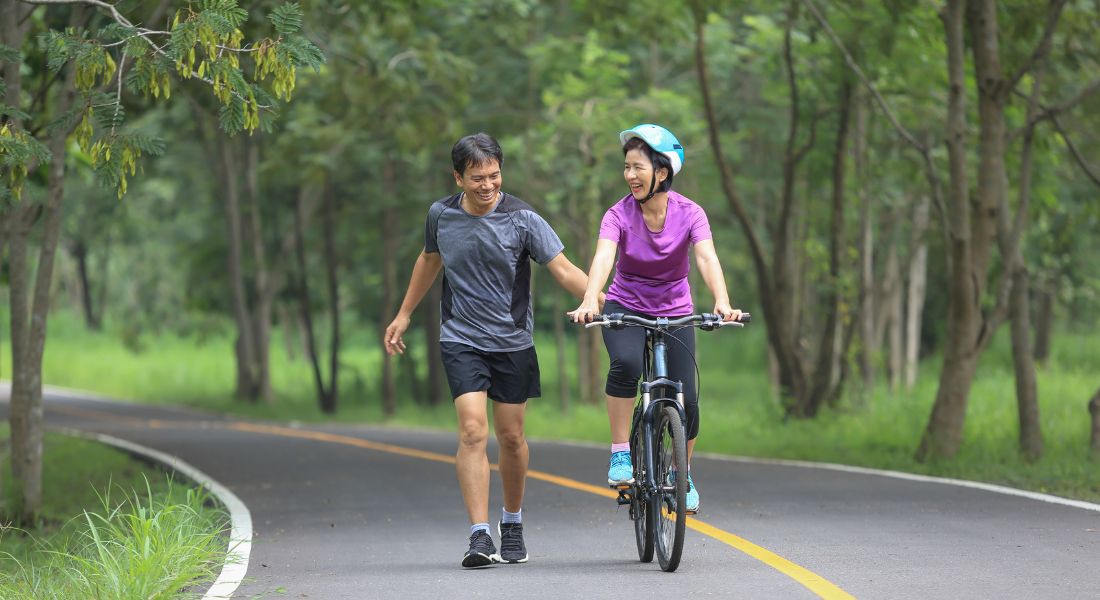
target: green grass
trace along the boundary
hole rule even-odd
[[[703,424],[696,450],[703,452],[834,462],[986,481],[1095,501],[1100,500],[1100,463],[1087,461],[1089,417],[1085,405],[1100,383],[1100,336],[1090,331],[1062,332],[1055,337],[1052,356],[1038,374],[1045,456],[1034,464],[1024,461],[1018,453],[1015,393],[1007,331],[1003,329],[983,358],[971,392],[962,450],[954,460],[923,464],[912,459],[936,393],[940,357],[931,357],[922,363],[920,376],[913,391],[892,393],[881,383],[860,400],[851,390],[838,406],[809,421],[784,420],[768,382],[763,327],[755,324],[748,329],[699,334]],[[272,343],[272,374],[277,397],[272,403],[255,406],[230,400],[235,376],[231,337],[214,335],[203,339],[170,335],[144,338],[141,353],[126,349],[110,334],[87,334],[76,320],[62,312],[51,317],[51,337],[45,357],[45,382],[143,401],[180,403],[249,417],[310,421],[326,420],[316,406],[310,369],[302,356],[291,360],[277,334]],[[396,415],[384,420],[375,391],[381,356],[373,329],[348,326],[338,420],[453,429],[454,417],[450,403],[431,408],[411,401],[406,387]],[[530,402],[527,433],[534,439],[566,439],[606,443],[608,435],[604,406],[572,403],[567,414],[560,412],[555,346],[548,331],[538,342],[543,375],[543,398]],[[411,335],[413,356],[423,371],[422,342]],[[568,365],[577,363],[570,345]]]
[[[211,508],[207,494],[170,480],[165,474],[114,449],[92,441],[47,434],[43,462],[43,505],[34,526],[23,530],[5,526],[0,532],[0,598],[25,599],[115,598],[120,599],[173,599],[198,597],[224,563],[226,517],[222,511]],[[5,474],[5,490],[11,493],[10,474]],[[4,505],[13,506],[10,496]],[[8,438],[4,428],[0,438]]]

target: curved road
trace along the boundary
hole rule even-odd
[[[530,563],[470,571],[458,567],[468,532],[452,463],[454,434],[360,426],[287,426],[237,421],[187,410],[88,399],[57,391],[46,391],[46,424],[111,435],[181,458],[229,488],[250,510],[254,535],[246,575],[233,598],[361,599],[366,598],[596,598],[644,596],[727,598],[1100,598],[1100,506],[1059,504],[939,482],[785,464],[770,464],[697,457],[693,465],[703,493],[703,510],[690,522],[682,566],[673,574],[662,573],[656,565],[637,562],[630,520],[601,483],[606,457],[605,448],[531,440],[531,470],[524,512]],[[494,472],[490,514],[495,520],[501,503],[498,478]]]

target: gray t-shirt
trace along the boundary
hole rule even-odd
[[[530,259],[544,265],[563,251],[564,246],[549,224],[528,205],[514,196],[502,192],[502,197],[492,212],[482,216],[471,216],[461,206],[461,193],[436,201],[429,209],[425,227],[425,252],[441,254],[444,269],[443,292],[441,307],[441,341],[462,343],[485,351],[500,352],[521,350],[532,346],[533,317],[530,289],[531,272]]]

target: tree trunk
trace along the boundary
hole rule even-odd
[[[397,234],[387,223],[393,221],[393,208],[384,208],[383,216],[379,223],[382,227],[383,269],[382,310],[379,323],[384,325],[386,319],[393,315],[396,300],[395,249],[395,238]],[[380,385],[383,414],[387,417],[393,416],[396,411],[396,387],[394,371],[394,357],[384,352],[382,359]]]
[[[88,272],[88,249],[83,240],[78,240],[71,245],[70,252],[76,264],[81,306],[87,329],[97,332],[102,328],[94,309],[92,295],[90,279]]]
[[[8,495],[17,503],[10,508],[9,518],[22,520],[28,515],[33,522],[33,511],[25,501],[27,485],[34,486],[36,477],[33,469],[28,471],[27,456],[32,453],[29,440],[36,416],[33,412],[36,403],[34,389],[39,389],[37,396],[40,400],[40,381],[36,387],[34,370],[29,357],[29,320],[30,308],[28,296],[27,249],[29,233],[37,213],[25,206],[17,206],[9,209],[8,217],[10,325],[11,334],[12,376],[10,403],[11,467],[14,492]]]
[[[249,202],[248,221],[253,263],[253,282],[255,305],[252,313],[251,344],[254,363],[253,380],[255,399],[270,402],[274,396],[271,385],[269,352],[272,315],[272,306],[275,291],[269,285],[269,276],[263,237],[260,192],[258,179],[259,163],[259,142],[251,137],[245,141],[246,149],[246,182]]]
[[[1089,452],[1091,460],[1096,461],[1100,461],[1100,390],[1099,388],[1089,402],[1088,407],[1091,417],[1091,422]]]
[[[297,360],[298,345],[301,341],[299,333],[300,325],[300,320],[294,317],[282,302],[275,306],[275,312],[278,317],[279,326],[282,331],[282,335],[284,350],[287,356],[288,360],[292,362]]]
[[[1035,361],[1043,365],[1050,356],[1052,330],[1053,326],[1054,292],[1046,285],[1041,284],[1032,290],[1037,295],[1037,306],[1035,312],[1034,350]]]
[[[235,397],[255,402],[257,389],[255,374],[256,359],[253,343],[253,324],[248,305],[243,263],[243,231],[240,204],[240,188],[237,176],[239,172],[235,140],[224,139],[215,142],[221,154],[221,173],[224,186],[227,235],[227,271],[234,317],[237,327],[237,337],[235,343],[237,370]]]
[[[298,202],[294,215],[294,244],[297,267],[297,284],[295,288],[298,298],[300,314],[305,331],[305,342],[306,352],[311,364],[320,409],[323,413],[330,414],[334,412],[335,408],[333,404],[324,379],[317,350],[313,324],[312,307],[309,288],[307,264],[305,254],[304,228],[303,224],[305,205],[305,200],[308,194],[304,187],[298,195]]]
[[[42,367],[46,338],[53,270],[60,234],[63,204],[66,149],[68,130],[61,128],[50,136],[49,147],[52,155],[49,165],[47,198],[35,285],[25,348],[25,359],[17,370],[23,373],[12,383],[12,419],[11,423],[13,474],[22,492],[21,523],[32,523],[42,504],[43,416],[42,393]],[[71,104],[73,79],[70,75],[62,89],[59,110],[64,113]],[[26,237],[21,243],[25,254]]]
[[[379,222],[382,245],[381,261],[383,266],[381,313],[379,323],[384,329],[386,321],[394,315],[397,299],[397,284],[396,267],[399,239],[396,209],[388,204],[382,208],[382,215]],[[396,387],[393,364],[395,358],[384,352],[381,370],[381,390],[383,414],[388,418],[396,413]],[[383,164],[382,173],[383,189],[387,200],[392,199],[395,186],[394,163],[387,159]]]
[[[564,315],[566,311],[563,301],[563,293],[555,292],[553,308],[554,320],[554,333],[556,352],[556,364],[559,386],[559,408],[562,415],[570,413],[570,382],[566,357],[566,336],[565,332],[566,322]]]
[[[948,0],[943,15],[946,37],[949,82],[946,142],[948,153],[950,176],[948,203],[947,259],[949,271],[945,350],[935,402],[916,454],[918,461],[952,457],[957,453],[961,440],[968,396],[977,361],[975,344],[980,324],[980,305],[982,285],[972,265],[969,186],[967,173],[964,32],[965,0]]]
[[[692,4],[695,29],[695,65],[708,128],[708,136],[719,172],[723,192],[732,211],[736,216],[750,248],[757,281],[759,297],[766,326],[769,348],[775,359],[781,393],[790,397],[798,397],[804,386],[804,376],[798,356],[797,346],[793,344],[784,312],[777,307],[777,291],[773,286],[771,270],[768,265],[762,242],[740,199],[722,147],[719,124],[709,85],[709,76],[706,63],[705,38],[706,9],[698,4]]]
[[[951,168],[950,233],[949,250],[953,259],[950,287],[945,362],[933,411],[917,454],[919,460],[954,457],[961,444],[967,401],[978,358],[992,334],[992,328],[986,323],[981,309],[998,213],[1002,206],[1006,177],[1004,158],[1005,130],[1003,108],[1005,79],[1000,67],[997,34],[996,9],[993,0],[977,0],[967,9],[961,0],[949,0],[945,21],[948,26],[950,76],[948,149]],[[970,203],[966,190],[966,157],[962,150],[965,137],[965,116],[960,113],[965,82],[963,71],[963,20],[964,14],[972,42],[979,103],[980,149],[975,200]]]
[[[891,392],[898,392],[902,379],[903,357],[903,329],[904,325],[903,284],[901,279],[897,245],[892,245],[890,249],[887,258],[885,278],[886,288],[882,309],[885,314],[885,330],[887,341],[887,371],[889,384]]]
[[[26,376],[27,316],[26,248],[29,225],[25,223],[25,205],[10,205],[6,207],[0,207],[3,220],[0,257],[5,246],[9,247],[8,264],[8,290],[10,306],[10,343],[12,358],[11,389],[9,421],[13,435],[17,428],[17,420],[27,420],[27,396],[16,397],[15,391],[21,378]],[[0,0],[0,43],[19,50],[23,47],[28,23],[24,18],[31,8],[18,0]],[[19,108],[22,91],[22,64],[18,61],[0,63],[6,90],[6,102],[14,107]],[[3,488],[3,481],[0,477],[0,492],[4,492],[6,497],[21,498],[21,466],[12,453],[11,459],[14,493],[9,495]],[[16,506],[11,508],[9,515],[2,515],[4,521],[9,521],[12,516],[17,517],[23,507]],[[9,121],[12,128],[22,128],[22,122],[15,116],[10,116]],[[11,443],[14,450],[14,438]]]
[[[1031,344],[1031,335],[1028,274],[1025,268],[1018,266],[1012,283],[1010,320],[1019,422],[1019,444],[1021,452],[1028,461],[1034,462],[1042,456],[1044,448],[1039,412],[1037,384],[1034,360]]]
[[[855,159],[860,199],[860,231],[859,254],[860,265],[859,284],[859,297],[857,314],[860,342],[858,354],[858,361],[864,396],[869,394],[874,385],[874,367],[873,358],[876,347],[873,343],[875,336],[874,269],[873,224],[872,204],[866,190],[867,129],[866,119],[867,113],[865,102],[857,102],[856,111]]]
[[[916,205],[913,221],[913,234],[911,238],[911,253],[909,261],[905,322],[904,383],[906,390],[911,390],[915,384],[918,372],[923,310],[926,292],[927,274],[927,244],[924,237],[929,221],[930,199],[925,195]]]
[[[326,185],[323,191],[323,213],[322,218],[323,238],[323,248],[330,317],[329,379],[326,409],[325,412],[336,413],[339,401],[339,375],[341,340],[341,330],[339,284],[339,264],[336,249],[336,201],[332,186]]]
[[[794,66],[791,38],[795,17],[793,3],[788,12],[784,35],[783,52],[789,95],[788,130],[782,166],[783,178],[778,220],[774,227],[772,274],[775,295],[772,299],[775,305],[780,335],[785,338],[785,343],[775,351],[780,362],[783,385],[790,395],[787,413],[797,417],[813,417],[810,397],[812,386],[807,368],[800,355],[791,351],[799,346],[797,299],[795,232],[794,224],[797,210],[795,188],[798,166],[806,150],[797,146],[800,118],[800,98]]]
[[[845,161],[849,118],[851,110],[851,84],[846,80],[841,84],[839,103],[840,114],[834,149],[833,166],[832,210],[830,232],[829,278],[822,303],[825,314],[823,330],[818,352],[811,393],[808,400],[809,416],[816,415],[823,403],[831,394],[834,383],[837,379],[838,334],[840,314],[840,271],[842,256],[846,247],[844,228]]]
[[[72,127],[57,127],[50,136],[48,146],[51,154],[38,262],[35,275],[33,303],[27,307],[28,280],[26,273],[27,238],[40,208],[26,203],[27,208],[14,210],[14,215],[19,221],[11,241],[11,272],[10,279],[13,349],[13,377],[10,406],[12,476],[19,495],[16,510],[20,523],[33,523],[42,503],[43,414],[42,395],[42,366],[45,347],[53,271],[61,229],[64,194],[64,180],[67,139]],[[69,111],[75,96],[75,67],[68,65],[56,99],[57,115]],[[19,23],[6,20],[17,18],[26,11],[19,7],[4,6],[3,43],[15,42],[14,48],[22,48],[22,35]],[[74,8],[70,16],[70,24],[74,26],[83,20],[83,8]]]
[[[426,297],[426,302],[422,302],[426,315],[423,321],[424,327],[428,374],[427,381],[427,398],[430,405],[435,406],[444,401],[449,395],[449,389],[446,385],[442,364],[440,341],[440,308],[442,293],[442,279],[438,277],[428,291]]]

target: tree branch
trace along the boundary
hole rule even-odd
[[[1051,47],[1053,35],[1067,0],[1051,0],[1047,15],[1047,19],[1042,38],[1033,52],[1013,77],[1008,80],[1006,89],[1014,90],[1019,81],[1040,61],[1045,57]]]
[[[1074,159],[1089,178],[1096,186],[1100,187],[1100,175],[1090,167],[1066,133],[1055,115],[1050,117],[1055,129],[1062,138]]]
[[[113,19],[120,24],[126,27],[133,27],[132,23],[119,13],[115,6],[101,0],[20,0],[28,4],[48,5],[86,4],[102,8],[110,12]]]
[[[868,78],[856,62],[844,44],[811,0],[799,0],[805,5],[818,21],[842,54],[846,62],[873,96],[893,126],[907,143],[911,145],[923,154],[928,154],[928,149],[922,144],[901,124],[877,89]]]
[[[154,53],[163,56],[168,56],[162,47],[156,45],[148,36],[156,34],[170,34],[170,32],[151,30],[135,26],[127,19],[112,5],[101,0],[18,0],[25,3],[36,5],[58,5],[85,4],[95,6],[107,10],[115,21],[125,27],[134,29],[141,38],[153,49]],[[191,78],[198,79],[212,86],[214,82],[211,78],[199,77],[192,73]],[[232,95],[243,102],[248,100],[235,90],[231,90]],[[256,50],[248,48],[232,49],[238,52],[250,52]],[[256,108],[265,109],[271,108],[271,105],[258,104]]]
[[[1100,90],[1100,79],[1096,79],[1086,85],[1073,95],[1067,99],[1060,103],[1050,107],[1042,106],[1043,110],[1030,118],[1026,124],[1010,134],[1009,139],[1011,141],[1023,134],[1029,128],[1040,122],[1048,119],[1052,119],[1059,114],[1072,108],[1088,97]]]

